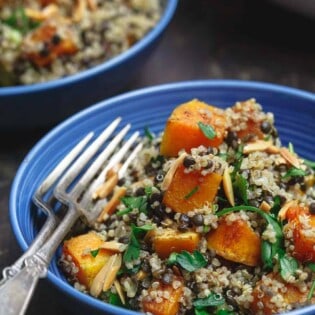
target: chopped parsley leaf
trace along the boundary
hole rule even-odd
[[[206,138],[211,139],[213,139],[216,135],[216,131],[214,129],[211,125],[207,125],[201,122],[198,122],[198,125],[201,131],[202,131]]]

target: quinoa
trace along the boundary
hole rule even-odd
[[[93,67],[124,52],[141,39],[153,28],[160,19],[162,8],[160,0],[55,0],[49,1],[29,0],[23,2],[23,7],[13,8],[13,5],[5,4],[0,4],[0,69],[3,79],[0,85],[23,85],[44,82],[68,76]]]
[[[291,149],[291,153],[297,159],[299,168],[292,166],[281,151],[282,145],[277,133],[273,114],[264,112],[262,107],[254,98],[246,101],[233,104],[225,110],[219,110],[226,118],[226,128],[222,143],[214,147],[200,145],[190,150],[180,150],[177,156],[162,156],[159,151],[164,133],[142,138],[143,148],[134,164],[125,175],[123,184],[128,190],[113,214],[88,230],[96,230],[104,242],[115,241],[126,245],[122,257],[122,265],[110,290],[101,294],[99,298],[106,302],[120,305],[148,314],[163,314],[156,309],[165,310],[170,307],[172,315],[207,314],[276,314],[299,308],[315,302],[311,289],[315,280],[314,266],[315,254],[314,216],[308,209],[314,201],[314,170]],[[223,179],[227,169],[233,186],[233,204],[228,200],[224,182],[220,183],[212,200],[205,200],[200,206],[192,206],[188,211],[184,211],[166,198],[167,193],[173,188],[172,183],[180,171],[190,181],[192,176],[197,176],[199,185],[210,177]],[[89,287],[81,284],[78,278],[78,267],[72,256],[63,251],[60,261],[61,269],[75,288],[89,294]],[[182,200],[188,204],[198,193],[198,187],[192,186],[191,192],[182,193]],[[246,153],[247,146],[267,140],[271,146]],[[248,133],[248,124],[261,128]],[[213,112],[204,111],[200,114],[211,117]],[[308,240],[303,244],[299,243],[301,238]],[[164,190],[165,180],[170,181]],[[189,245],[196,239],[193,248]],[[176,197],[181,191],[176,189]],[[179,186],[188,184],[182,181]],[[113,303],[113,294],[117,299]]]

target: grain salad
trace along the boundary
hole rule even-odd
[[[97,65],[118,55],[125,51],[141,39],[156,25],[160,18],[162,7],[160,0],[26,0],[21,2],[22,6],[15,1],[0,1],[0,85],[23,85],[44,82],[74,74]]]
[[[293,144],[283,145],[276,129],[274,114],[264,111],[262,106],[254,99],[239,101],[227,108],[221,109],[197,99],[193,99],[176,107],[167,119],[164,130],[159,134],[153,134],[147,127],[140,141],[143,147],[137,158],[124,177],[115,182],[114,192],[105,198],[96,223],[91,227],[80,221],[63,242],[59,264],[68,281],[77,289],[107,303],[153,315],[201,315],[272,314],[281,313],[315,303],[315,189],[314,162],[304,159],[295,152]],[[104,186],[117,175],[119,164],[108,173]],[[100,186],[93,196],[93,203],[103,198]]]

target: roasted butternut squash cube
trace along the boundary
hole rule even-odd
[[[78,47],[75,41],[74,42],[74,37],[69,27],[62,25],[58,26],[51,22],[47,21],[37,28],[32,32],[27,35],[23,43],[23,51],[25,55],[31,62],[40,67],[47,66],[51,64],[54,60],[60,56],[65,55],[70,55],[74,54],[78,51]]]
[[[100,270],[105,264],[108,260],[111,255],[111,252],[104,249],[100,249],[100,247],[104,242],[100,236],[93,232],[89,232],[89,233],[73,237],[65,241],[63,245],[63,253],[66,257],[70,254],[72,261],[78,269],[75,275],[80,283],[84,285],[89,289],[94,278]],[[96,255],[92,255],[93,251],[98,251]]]
[[[175,315],[179,312],[180,299],[183,291],[182,286],[182,281],[178,276],[173,282],[173,284],[164,284],[160,281],[157,286],[149,288],[148,295],[144,298],[142,302],[143,310],[150,313],[154,315]],[[154,291],[163,292],[162,296],[150,294]]]
[[[167,156],[176,156],[180,150],[185,149],[188,153],[192,147],[193,148],[200,146],[200,145],[218,147],[223,141],[226,125],[226,121],[223,110],[207,104],[196,99],[194,99],[175,108],[171,115],[167,120],[160,148],[161,154]],[[211,139],[206,137],[198,125],[200,122],[213,128],[215,132],[215,136]]]
[[[167,229],[160,229],[154,230],[150,236],[152,240],[153,247],[158,256],[163,259],[168,258],[170,254],[174,252],[179,253],[184,250],[189,251],[187,252],[192,252],[197,249],[200,238],[199,234],[194,232],[185,232],[181,233],[169,228]]]
[[[289,226],[293,231],[293,236],[294,250],[292,254],[295,258],[302,262],[315,262],[315,215],[310,215],[308,207],[295,206],[289,208],[286,213],[286,217],[289,221],[288,222]]]
[[[228,260],[244,264],[250,266],[256,266],[260,264],[261,241],[260,236],[256,234],[246,221],[238,219],[229,224],[225,218],[221,218],[216,229],[209,232],[207,236],[207,244],[209,249],[215,250],[218,255]]]
[[[163,201],[168,207],[172,208],[175,212],[186,213],[194,209],[202,208],[207,203],[211,203],[216,196],[222,179],[222,175],[215,173],[210,173],[206,175],[202,175],[199,171],[193,171],[189,173],[185,173],[185,167],[182,165],[177,169],[171,182],[164,194]]]
[[[303,303],[306,301],[308,292],[301,292],[297,285],[292,284],[284,282],[278,274],[270,273],[262,277],[262,279],[258,281],[253,291],[253,301],[250,308],[253,314],[261,314],[268,315],[282,313],[289,310],[288,305],[299,303]],[[280,295],[282,302],[283,303],[279,303],[279,299],[275,300],[273,298]],[[315,299],[312,299],[313,304]],[[283,289],[284,286],[286,290]]]

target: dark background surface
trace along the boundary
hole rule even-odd
[[[177,11],[165,34],[156,50],[149,60],[139,72],[137,76],[122,92],[147,86],[170,82],[197,79],[235,79],[261,81],[280,84],[305,90],[315,93],[315,44],[314,39],[315,19],[292,12],[266,1],[244,0],[179,0]],[[11,184],[17,170],[23,158],[36,142],[53,127],[48,125],[46,129],[4,132],[0,133],[1,144],[0,153],[0,270],[14,261],[21,253],[10,226],[8,211],[8,207]],[[41,280],[26,314],[31,315],[46,314],[70,315],[74,313],[65,308],[56,295],[54,291],[45,280]]]

